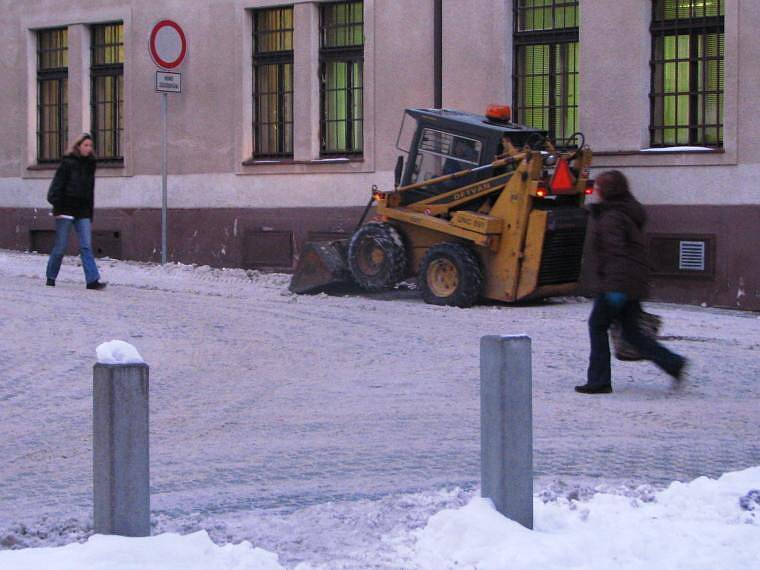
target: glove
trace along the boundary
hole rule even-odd
[[[605,302],[614,309],[619,310],[624,306],[627,301],[627,297],[624,293],[620,292],[608,292],[604,294]]]

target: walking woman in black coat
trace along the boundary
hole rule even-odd
[[[586,385],[574,387],[576,391],[586,394],[612,393],[610,353],[608,331],[613,321],[619,321],[622,327],[623,338],[637,349],[644,358],[653,362],[676,380],[682,380],[686,360],[641,332],[639,324],[641,309],[640,300],[646,296],[648,291],[648,258],[646,241],[643,229],[646,219],[645,210],[630,191],[627,179],[620,171],[612,170],[600,174],[596,179],[594,190],[597,202],[590,206],[593,223],[592,244],[595,254],[597,287],[598,291],[588,323],[590,336],[590,354]]]
[[[67,245],[70,231],[73,226],[77,234],[80,254],[84,271],[87,289],[102,290],[107,284],[101,281],[92,250],[91,225],[93,216],[96,161],[95,162],[93,142],[89,134],[83,134],[73,144],[69,153],[64,156],[56,172],[48,193],[48,201],[53,207],[53,212],[56,222],[56,234],[55,243],[48,261],[46,274],[48,286],[54,286]]]

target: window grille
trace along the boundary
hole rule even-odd
[[[363,49],[364,43],[363,20],[363,1],[345,1],[321,4],[320,45],[321,111],[320,115],[321,155],[336,155],[361,154],[363,150]]]
[[[549,136],[560,146],[572,145],[571,135],[578,130],[579,72],[579,0],[514,0],[514,29],[513,36],[515,60],[514,65],[513,84],[515,120],[529,126],[547,131]]]
[[[254,119],[253,129],[255,157],[287,157],[293,155],[293,7],[269,9],[254,11],[253,63]]]
[[[724,64],[724,0],[653,0],[653,12],[651,28],[652,44],[650,104],[651,108],[650,134],[652,147],[692,145],[722,147],[723,139]]]
[[[66,28],[40,30],[37,34],[37,157],[39,163],[59,161],[65,152],[68,135],[68,92],[67,88],[68,70],[68,37]]]
[[[124,101],[124,75],[123,71],[124,55],[124,29],[122,23],[95,24],[91,29],[92,38],[91,49],[91,113],[92,119],[91,132],[97,157],[104,160],[123,161]]]

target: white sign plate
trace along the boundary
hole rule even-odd
[[[157,92],[181,93],[181,73],[172,72],[156,71],[156,84],[155,88]]]

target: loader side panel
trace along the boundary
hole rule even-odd
[[[528,228],[521,261],[516,299],[521,299],[533,293],[537,289],[546,233],[548,212],[540,210],[533,210],[530,214],[528,220]]]
[[[407,276],[416,276],[419,271],[421,261],[430,247],[445,241],[458,241],[452,236],[423,227],[407,223],[398,223],[397,221],[396,225],[403,237],[407,248]]]

